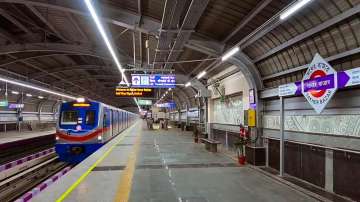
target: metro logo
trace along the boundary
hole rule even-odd
[[[335,93],[337,89],[336,82],[335,84],[336,78],[335,80],[336,71],[318,54],[316,54],[308,69],[305,74],[303,78],[302,85],[302,93],[309,103],[314,108],[317,113],[321,113],[327,104]]]

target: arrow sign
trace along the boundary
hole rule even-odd
[[[350,86],[359,85],[360,83],[360,68],[355,68],[343,72],[339,72],[338,75],[338,84],[339,88],[342,88]]]
[[[301,95],[301,83],[299,80],[298,82],[286,84],[284,85],[280,85],[279,88],[279,96],[284,96],[297,95]]]

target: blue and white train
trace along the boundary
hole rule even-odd
[[[75,164],[80,162],[124,130],[133,124],[138,115],[127,111],[103,104],[103,103],[91,101],[79,102],[74,101],[74,102],[61,103],[59,114],[59,119],[57,124],[55,149],[61,161],[67,162]]]

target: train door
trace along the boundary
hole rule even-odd
[[[117,118],[118,116],[117,123],[117,130],[119,134],[120,132],[120,111],[117,111]]]
[[[112,130],[111,130],[112,132],[112,136],[114,136],[115,134],[114,128],[115,130],[114,123],[115,123],[114,119],[115,119],[114,115],[114,111],[112,110],[111,109],[112,119]]]
[[[111,130],[112,132],[111,123],[111,111],[109,109],[105,108],[104,107],[103,123],[103,127],[104,131],[107,131],[103,133],[105,134],[103,135],[110,136],[111,136]],[[109,137],[104,138],[106,139]]]
[[[124,116],[124,112],[121,112],[122,114],[121,118],[122,116],[121,124],[121,128],[123,131],[124,127],[124,123],[125,117]]]

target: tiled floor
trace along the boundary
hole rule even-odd
[[[183,132],[177,129],[148,131],[144,123],[139,122],[137,126],[130,129],[122,140],[118,142],[112,151],[65,199],[65,201],[115,201],[119,185],[127,177],[126,172],[127,164],[136,144],[140,146],[136,153],[136,161],[129,187],[129,201],[140,202],[144,201],[155,202],[168,202],[177,201],[200,202],[211,201],[215,202],[238,201],[269,201],[273,202],[306,201],[317,201],[312,198],[272,179],[257,171],[246,166],[240,167],[231,159],[220,153],[210,153],[205,150],[203,145],[194,143],[190,132]],[[70,186],[69,182],[77,179],[66,179],[54,185],[44,195],[40,194],[35,201],[53,201]],[[79,173],[70,173],[67,177],[79,176]],[[140,134],[140,143],[135,142]],[[79,172],[75,168],[73,172]]]

